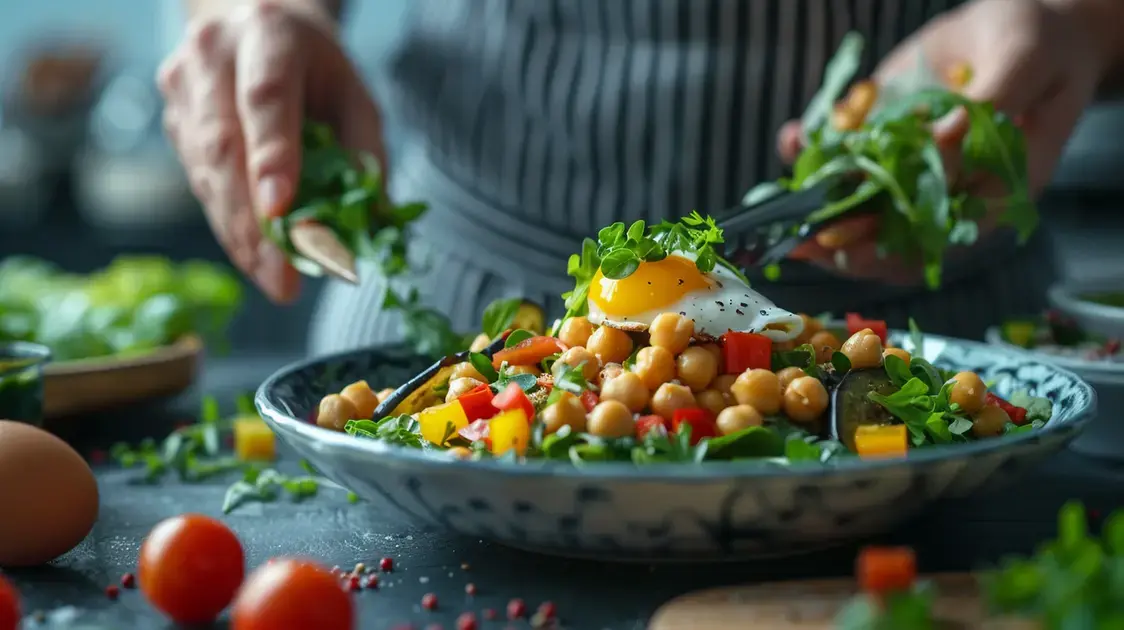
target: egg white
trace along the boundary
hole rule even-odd
[[[592,300],[588,300],[588,318],[594,325],[603,325],[628,331],[646,331],[655,317],[666,312],[676,312],[695,321],[696,336],[716,338],[729,331],[750,332],[759,333],[777,342],[790,341],[803,331],[803,320],[797,315],[780,308],[767,298],[751,288],[731,271],[719,264],[706,276],[712,283],[708,289],[690,292],[672,304],[626,317],[617,316],[606,313]],[[692,253],[676,251],[670,254],[694,261],[697,257]],[[602,278],[601,282],[613,282]]]

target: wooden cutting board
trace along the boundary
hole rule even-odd
[[[857,591],[857,586],[853,579],[832,579],[737,586],[713,589],[686,594],[663,605],[654,615],[649,625],[649,630],[729,630],[747,628],[758,630],[832,630],[834,617]],[[968,573],[950,573],[930,576],[926,578],[934,583],[938,594],[934,612],[943,623],[942,628],[1028,630],[1037,626],[1018,620],[984,621],[984,608],[980,601],[976,579]]]

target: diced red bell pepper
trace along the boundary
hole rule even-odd
[[[749,369],[770,369],[772,364],[772,339],[761,334],[730,331],[721,336],[725,368],[725,374],[740,374]]]
[[[1005,400],[990,392],[986,394],[986,404],[991,404],[999,407],[1005,411],[1015,425],[1025,425],[1027,412],[1025,408],[1015,406]]]
[[[498,369],[503,363],[514,366],[521,365],[537,365],[544,359],[554,354],[563,352],[568,349],[568,346],[556,338],[548,336],[535,336],[524,340],[513,346],[499,351],[494,354],[492,360],[493,366]]]
[[[887,344],[888,336],[888,326],[886,322],[882,320],[877,320],[867,319],[856,313],[847,313],[845,319],[849,336],[865,329],[869,329],[880,338],[883,345]]]
[[[457,433],[465,439],[471,442],[475,442],[489,437],[489,430],[490,424],[488,419],[477,419]]]
[[[594,392],[590,390],[584,390],[580,396],[580,400],[587,413],[592,412],[593,408],[599,403],[599,396]]]
[[[684,424],[689,425],[691,429],[690,443],[694,445],[704,438],[717,437],[717,426],[713,415],[710,411],[700,408],[682,408],[674,410],[672,421],[672,430],[677,433]]]
[[[635,424],[635,433],[637,439],[642,440],[648,436],[654,429],[661,428],[665,433],[670,431],[670,423],[661,416],[655,415],[646,415],[638,418]]]
[[[496,409],[492,403],[494,396],[490,386],[486,384],[481,384],[457,398],[465,412],[467,418],[470,423],[478,420],[490,418],[496,414]]]
[[[913,550],[905,547],[866,547],[860,553],[856,562],[856,577],[863,592],[873,595],[881,595],[909,590],[913,586],[917,576],[916,558]]]
[[[509,411],[519,409],[523,411],[528,419],[532,421],[535,416],[535,410],[532,402],[517,383],[512,382],[501,392],[493,397],[491,402],[492,406],[501,411]]]

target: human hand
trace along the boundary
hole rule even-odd
[[[290,302],[299,293],[299,277],[284,255],[260,230],[260,218],[285,215],[297,191],[301,162],[301,127],[306,116],[331,125],[349,149],[371,153],[385,166],[379,111],[336,38],[331,18],[308,5],[263,1],[242,6],[222,16],[194,19],[183,42],[166,59],[158,72],[158,83],[166,101],[164,120],[166,132],[185,168],[194,194],[201,202],[214,233],[234,263],[274,302]]]
[[[1086,105],[1091,101],[1102,72],[1102,58],[1083,24],[1073,13],[1059,11],[1049,0],[978,0],[936,18],[895,49],[879,66],[874,77],[879,85],[915,68],[923,59],[937,77],[948,77],[967,67],[972,77],[960,91],[971,100],[990,102],[1017,121],[1025,135],[1030,193],[1037,194],[1050,178],[1066,142]],[[868,215],[840,220],[792,252],[792,258],[805,260],[846,276],[902,284],[913,284],[921,279],[920,269],[886,260],[876,244],[880,223],[877,216]],[[983,198],[1001,198],[1005,192],[1001,183],[990,177],[966,177],[958,172],[959,147],[970,125],[964,111],[958,111],[938,122],[933,131],[954,187]],[[785,160],[794,160],[800,149],[800,123],[787,123],[780,133],[777,146]],[[994,207],[980,224],[981,235],[994,229],[1000,208]]]

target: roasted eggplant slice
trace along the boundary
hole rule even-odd
[[[448,356],[438,361],[402,385],[378,405],[371,419],[378,420],[389,416],[410,415],[415,414],[426,408],[443,403],[450,375],[455,365],[468,359],[469,351]],[[489,357],[504,347],[504,339],[498,339],[481,353]]]
[[[859,426],[868,425],[883,425],[895,422],[894,418],[885,408],[868,398],[870,391],[885,395],[892,394],[896,389],[891,380],[882,367],[875,368],[852,370],[845,375],[833,393],[831,411],[830,429],[832,438],[841,441],[850,451],[855,452],[855,435]]]

